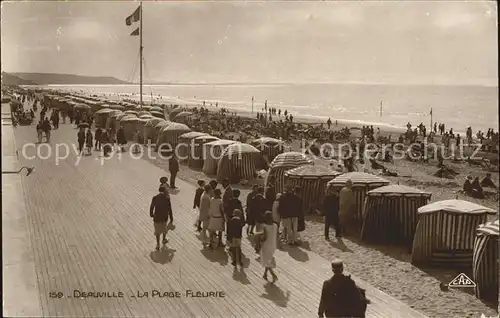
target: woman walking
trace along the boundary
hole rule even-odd
[[[274,284],[278,278],[277,277],[273,270],[276,266],[274,255],[277,247],[277,225],[273,221],[272,211],[267,211],[264,216],[264,220],[265,222],[262,227],[262,232],[259,233],[261,240],[260,258],[261,264],[265,269],[263,277],[266,280],[268,280],[268,272],[270,272],[272,277],[272,283]]]
[[[209,222],[208,229],[210,233],[210,246],[213,250],[212,244],[216,236],[217,238],[217,247],[223,247],[222,240],[222,233],[225,227],[225,220],[223,210],[223,205],[221,197],[221,190],[216,188],[213,192],[213,197],[210,202],[210,213],[209,211],[210,218]]]
[[[201,240],[202,240],[204,246],[211,244],[207,242],[207,230],[209,225],[210,217],[211,198],[213,189],[209,184],[204,186],[204,191],[200,199],[199,214],[198,218],[200,223]]]
[[[87,131],[86,136],[86,142],[87,154],[90,155],[92,154],[93,141],[93,137],[90,127]]]

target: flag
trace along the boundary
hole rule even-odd
[[[134,12],[134,13],[126,18],[126,25],[129,26],[134,22],[136,22],[140,20],[141,12],[141,6],[139,6]]]
[[[139,28],[140,27],[136,28],[130,35],[133,36],[137,36],[141,33],[138,32],[140,31]]]
[[[433,111],[431,107],[430,114],[431,116],[433,113]]]

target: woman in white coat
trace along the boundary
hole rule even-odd
[[[260,252],[260,258],[261,264],[265,269],[263,277],[266,281],[268,278],[267,273],[270,272],[272,277],[272,283],[274,284],[278,278],[277,277],[273,270],[276,266],[276,262],[274,256],[277,246],[277,240],[278,226],[273,221],[273,216],[271,211],[267,211],[264,216],[264,220],[263,231],[259,233],[262,241]]]

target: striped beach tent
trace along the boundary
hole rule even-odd
[[[284,177],[285,184],[291,183],[294,186],[300,186],[302,193],[302,211],[306,212],[313,211],[321,207],[325,194],[325,190],[327,182],[342,174],[325,166],[317,165],[306,165],[286,171]]]
[[[474,244],[473,259],[473,280],[476,285],[475,290],[476,297],[487,300],[494,301],[498,301],[499,283],[498,284],[499,276],[499,246],[498,242],[499,236],[499,220],[488,222],[479,226],[476,231],[476,235]]]
[[[177,157],[180,163],[181,162],[187,162],[189,158],[189,154],[191,147],[191,143],[194,138],[207,135],[206,133],[194,131],[193,131],[182,134],[178,138],[178,146]]]
[[[228,146],[224,151],[221,158],[218,163],[217,172],[217,179],[220,183],[227,177],[231,183],[237,183],[241,180],[253,180],[256,176],[256,170],[255,165],[260,156],[260,151],[251,145],[243,143],[235,143]]]
[[[141,141],[144,143],[146,141],[144,133],[146,124],[148,123],[148,119],[146,118],[139,118],[136,123],[136,127],[135,128],[142,136],[143,140]],[[139,142],[141,142],[140,140]]]
[[[284,143],[282,140],[269,137],[261,137],[250,142],[250,144],[260,150],[263,155],[267,155],[268,162],[272,162],[277,155],[283,153],[284,149]]]
[[[202,146],[207,143],[219,140],[219,138],[213,136],[207,135],[196,137],[190,142],[190,148],[188,156],[189,156],[188,161],[188,166],[191,168],[199,169],[203,167],[203,163],[206,155],[203,151],[204,147]]]
[[[356,206],[354,212],[355,212],[354,219],[360,221],[364,218],[362,217],[365,198],[367,193],[372,190],[389,184],[390,182],[387,180],[378,176],[372,174],[361,172],[348,172],[330,181],[327,185],[327,189],[332,187],[339,191],[345,186],[347,180],[352,180],[352,190],[355,197]]]
[[[150,118],[145,125],[143,134],[146,144],[148,140],[151,140],[151,144],[156,142],[156,131],[155,126],[161,122],[165,121],[164,120],[159,118]]]
[[[418,208],[428,204],[431,197],[431,193],[414,188],[402,185],[390,185],[377,188],[368,192],[366,196],[363,212],[363,224],[361,234],[362,241],[380,243],[403,244],[411,249],[413,243],[413,239],[418,220]]]
[[[120,122],[124,129],[125,137],[127,141],[132,141],[134,132],[136,131],[138,123],[141,119],[137,117],[128,116],[123,118]]]
[[[186,125],[178,123],[172,123],[167,126],[161,130],[160,134],[161,134],[162,143],[168,144],[170,148],[171,152],[175,150],[178,144],[178,137],[192,130]],[[164,150],[167,150],[166,146]]]
[[[472,265],[472,259],[475,235],[479,225],[486,222],[488,214],[496,214],[495,210],[467,201],[455,199],[433,202],[418,209],[419,219],[415,233],[412,254],[412,264],[419,264],[430,263],[437,266],[444,265],[466,267],[470,268]]]
[[[229,140],[221,139],[213,142],[209,142],[203,145],[203,152],[205,156],[203,163],[203,167],[202,170],[205,174],[210,175],[216,174],[217,170],[217,166],[219,161],[222,156],[223,151],[230,145],[237,142],[233,140]]]
[[[274,177],[274,186],[276,193],[282,193],[284,190],[284,175],[286,171],[305,165],[311,165],[314,163],[312,159],[306,155],[300,152],[286,152],[277,155],[271,163],[265,183],[265,188],[267,188],[273,177]]]

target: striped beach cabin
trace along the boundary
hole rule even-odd
[[[488,214],[496,214],[495,210],[467,201],[455,199],[435,202],[426,205],[418,209],[419,219],[414,237],[412,253],[412,264],[430,264],[436,266],[446,266],[471,268],[475,235],[479,225],[486,222]]]
[[[207,135],[206,133],[194,131],[193,131],[182,134],[178,137],[178,141],[177,143],[178,145],[177,156],[180,163],[187,163],[189,158],[189,154],[191,147],[191,142],[192,142],[194,138]]]
[[[362,216],[365,198],[368,192],[374,189],[384,186],[388,185],[390,182],[387,180],[378,176],[372,174],[361,172],[349,172],[339,176],[327,183],[327,191],[330,187],[334,187],[337,192],[341,190],[346,184],[347,179],[352,181],[352,190],[354,194],[356,207],[354,213],[355,211],[354,219],[360,222],[363,218]]]
[[[299,186],[302,191],[301,196],[303,205],[302,210],[305,214],[321,208],[325,194],[324,190],[328,181],[329,181],[342,174],[341,173],[334,171],[328,167],[319,165],[305,165],[303,166],[286,171],[284,179],[286,184],[290,183],[293,186]]]
[[[168,126],[171,122],[166,120],[165,121],[159,122],[159,123],[155,125],[154,130],[152,133],[152,138],[154,138],[156,144],[156,148],[155,149],[157,150],[159,146],[163,141],[163,134],[161,133],[164,128]]]
[[[473,281],[476,283],[475,292],[477,298],[493,301],[498,301],[499,285],[499,246],[498,242],[499,236],[499,220],[488,222],[479,226],[476,232],[476,236],[474,244],[473,263]]]
[[[170,148],[165,147],[164,151],[169,150],[174,151],[176,148],[178,144],[178,137],[192,130],[186,125],[178,123],[172,123],[162,129],[161,134],[162,142],[170,145]]]
[[[216,141],[205,143],[203,146],[203,150],[205,158],[204,158],[202,171],[208,175],[213,175],[217,173],[217,169],[218,163],[221,157],[224,150],[230,145],[236,143],[236,141],[232,140],[221,139]]]
[[[414,236],[418,221],[418,208],[427,205],[431,197],[431,193],[414,188],[402,185],[389,185],[377,188],[368,192],[365,200],[363,212],[363,224],[361,234],[361,239],[366,242],[399,244],[407,246],[411,250]]]
[[[232,184],[237,183],[242,180],[247,180],[249,181],[255,179],[256,175],[256,163],[260,158],[261,155],[259,150],[249,144],[241,143],[235,143],[230,145],[225,149],[219,162],[218,161],[217,175],[217,179],[220,183],[227,177]]]
[[[272,162],[277,155],[283,153],[284,149],[283,145],[284,145],[283,141],[274,138],[268,137],[261,137],[250,142],[250,144],[260,150],[262,154],[267,156],[267,161]]]
[[[190,148],[188,156],[188,167],[196,169],[200,169],[203,167],[203,163],[206,155],[203,151],[203,145],[207,143],[219,140],[219,138],[213,136],[207,135],[203,135],[205,136],[200,136],[193,139],[190,144]]]
[[[147,143],[150,139],[151,143],[155,143],[156,141],[156,131],[155,126],[161,122],[165,121],[164,120],[159,118],[151,118],[153,119],[149,119],[145,125],[143,134],[144,136],[145,143]]]
[[[286,171],[305,165],[311,165],[314,163],[312,159],[306,155],[300,152],[286,152],[277,155],[271,163],[265,183],[266,190],[273,176],[275,179],[274,183],[275,193],[283,193],[285,182],[284,184],[285,173]]]

